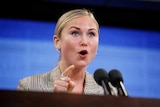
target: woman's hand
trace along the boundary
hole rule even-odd
[[[70,72],[71,73],[73,71],[74,67],[74,65],[72,65],[68,67],[61,75],[62,76],[56,77],[54,84],[54,92],[72,92],[72,90],[74,87],[74,82],[72,81],[71,80],[68,76]]]

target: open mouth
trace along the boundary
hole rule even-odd
[[[79,52],[79,54],[84,55],[88,54],[89,53],[85,50],[83,50]]]

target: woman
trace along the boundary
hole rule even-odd
[[[27,77],[19,81],[18,87],[17,90],[32,91],[55,92],[64,92],[80,94],[92,94],[103,95],[104,93],[103,88],[96,83],[92,75],[88,73],[86,69],[87,65],[91,63],[91,62],[94,58],[97,52],[98,45],[99,39],[99,26],[93,14],[89,10],[85,9],[75,9],[67,12],[62,15],[59,19],[57,23],[55,31],[55,35],[53,37],[54,44],[56,49],[59,51],[60,55],[59,63],[58,64],[52,71],[42,74],[35,75],[33,76]]]

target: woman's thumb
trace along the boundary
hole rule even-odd
[[[75,83],[73,81],[69,81],[68,91],[70,94],[75,86]]]

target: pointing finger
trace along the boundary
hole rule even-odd
[[[69,74],[70,73],[71,73],[75,66],[73,65],[69,66],[63,73],[62,71],[62,76],[68,76]]]

